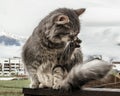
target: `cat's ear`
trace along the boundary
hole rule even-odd
[[[56,24],[65,24],[70,22],[68,21],[70,21],[68,16],[64,15],[60,15],[57,17]]]
[[[79,9],[75,10],[75,13],[79,16],[84,13],[86,9],[84,8]]]

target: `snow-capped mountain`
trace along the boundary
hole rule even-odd
[[[20,57],[21,56],[22,46],[25,42],[26,40],[27,39],[21,36],[18,36],[11,33],[7,33],[3,31],[1,32],[0,33],[0,57],[6,57],[10,58],[11,57],[18,57],[19,56]]]
[[[11,33],[1,32],[0,33],[0,44],[3,44],[7,46],[14,46],[12,45],[18,46],[22,46],[20,45],[26,41],[26,40],[27,39],[21,36],[18,36]]]
[[[13,45],[20,46],[21,45],[19,41],[19,40],[5,36],[3,35],[4,36],[0,36],[0,43],[4,43],[2,44],[9,46]]]

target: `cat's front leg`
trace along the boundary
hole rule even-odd
[[[33,65],[32,65],[27,66],[29,65],[27,65],[25,66],[28,73],[29,79],[30,77],[30,82],[29,87],[32,88],[38,88],[39,86],[39,82],[37,74],[36,75],[37,68],[34,67],[33,69],[33,66],[34,64],[35,66],[34,62]]]
[[[73,41],[72,41],[68,43],[60,57],[59,61],[58,59],[58,64],[61,65],[63,65],[69,62],[74,51],[76,47],[76,43]]]
[[[66,70],[65,71],[63,67],[58,65],[59,66],[54,67],[53,72],[52,70],[53,80],[53,84],[52,88],[55,89],[60,89],[61,87],[62,80],[63,80],[67,73]]]
[[[38,88],[39,86],[39,82],[36,74],[32,74],[31,76],[30,74],[30,81],[31,79],[30,88]]]

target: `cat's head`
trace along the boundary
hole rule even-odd
[[[45,18],[46,20],[45,24],[44,25],[46,26],[46,30],[45,32],[47,39],[54,43],[59,43],[63,42],[67,43],[66,42],[74,40],[74,37],[75,39],[80,31],[80,23],[79,16],[84,13],[85,9],[83,8],[75,10],[71,9],[63,8],[59,8],[61,9],[58,9],[52,12]]]

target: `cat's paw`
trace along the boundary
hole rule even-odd
[[[77,84],[77,86],[73,86],[72,84],[65,82],[67,83],[63,82],[61,85],[60,90],[59,88],[60,92],[64,93],[65,92],[71,92],[75,91],[80,90],[80,88]]]
[[[75,40],[70,42],[70,48],[72,48],[72,49],[80,47],[80,43],[83,42],[78,38],[76,39]]]
[[[39,88],[45,88],[46,86],[45,85],[40,83],[39,86]]]
[[[34,88],[32,89],[37,88],[39,87],[39,84],[31,83],[30,86],[29,84],[30,88]]]
[[[74,41],[75,45],[75,47],[80,47],[80,43],[83,42],[78,38],[77,37]]]
[[[60,89],[62,91],[71,91],[71,86],[67,83],[65,84],[63,86],[63,83]]]
[[[72,90],[72,86],[71,88],[70,84],[66,83],[67,84],[62,85],[64,84],[57,84],[53,85],[53,87],[51,88],[56,89],[62,91],[60,92],[64,91],[62,92],[67,91],[71,91]]]
[[[59,84],[55,84],[55,86],[54,84],[52,88],[55,89],[61,89],[61,85]]]

